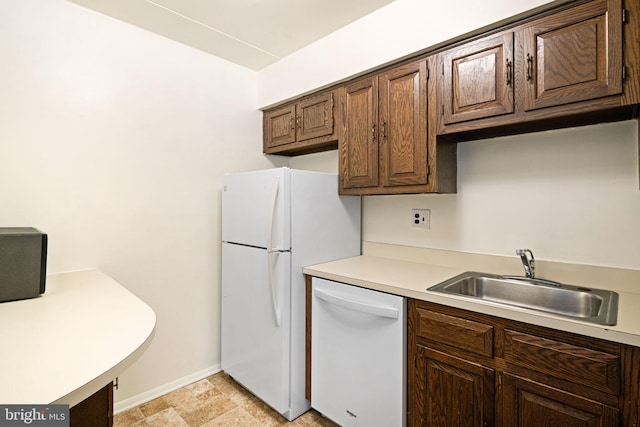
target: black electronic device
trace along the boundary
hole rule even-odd
[[[47,248],[47,235],[32,227],[12,227],[6,228],[0,227],[0,302],[19,300],[36,297],[45,292]]]

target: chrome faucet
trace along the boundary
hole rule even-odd
[[[521,257],[522,262],[526,278],[535,278],[535,260],[532,251],[529,249],[517,249],[516,254]]]

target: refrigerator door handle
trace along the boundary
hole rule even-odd
[[[398,319],[399,315],[399,311],[397,308],[388,306],[371,304],[355,300],[319,289],[314,289],[314,295],[318,298],[326,302],[340,306],[348,309],[387,318]]]
[[[270,290],[271,298],[271,303],[274,316],[275,320],[275,324],[278,328],[280,325],[280,310],[278,306],[275,285],[273,278],[273,257],[277,257],[279,254],[279,252],[267,252],[268,272],[268,282]]]
[[[280,184],[280,177],[281,176],[277,175],[274,180],[274,186],[272,196],[272,203],[267,233],[267,252],[270,253],[274,251],[272,244],[273,231],[274,225],[275,213],[277,206],[277,197],[279,192]]]
[[[274,316],[275,324],[278,328],[280,325],[280,310],[278,306],[277,297],[273,275],[273,258],[278,256],[279,254],[278,250],[273,248],[273,244],[272,242],[275,214],[277,206],[277,198],[280,186],[280,177],[278,174],[274,180],[274,184],[272,196],[272,203],[268,225],[267,236],[267,251],[268,273],[268,281],[271,298],[271,303]]]

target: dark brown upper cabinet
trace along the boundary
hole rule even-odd
[[[341,190],[371,187],[377,187],[379,174],[378,151],[376,128],[378,121],[378,78],[375,76],[362,79],[347,85],[340,101],[340,106],[344,118],[342,122],[343,127],[341,131],[339,159],[340,181]]]
[[[345,194],[384,194],[405,192],[405,187],[426,186],[428,182],[427,131],[427,60],[423,60],[392,68],[377,75],[367,77],[346,85],[340,105],[344,119],[341,131],[339,163],[340,177],[340,193]]]
[[[334,99],[337,91],[327,91],[281,107],[265,111],[263,117],[264,150],[265,154],[282,154],[287,155],[302,154],[334,148],[337,144],[337,138],[335,122]]]
[[[440,114],[438,135],[451,135],[460,140],[592,123],[605,120],[627,119],[633,116],[632,110],[619,108],[638,103],[638,46],[631,41],[638,38],[637,4],[631,9],[624,9],[622,0],[595,0],[575,5],[566,5],[555,13],[548,13],[503,31],[446,49],[438,55],[441,70],[439,74]],[[594,114],[601,111],[606,113],[599,116]]]
[[[296,142],[296,104],[292,104],[273,110],[264,112],[264,130],[265,152],[275,149],[280,146],[291,144]]]
[[[426,60],[394,68],[379,75],[379,95],[380,107],[379,114],[381,127],[379,132],[382,187],[388,187],[414,185],[427,185],[427,75]]]
[[[443,53],[442,57],[443,67],[443,109],[444,123],[447,124],[511,113],[514,109],[513,56],[513,32],[506,32],[466,44],[449,50]]]
[[[523,50],[520,54],[524,67],[524,111],[554,106],[619,94],[622,92],[622,9],[620,0],[601,0],[582,5],[566,11],[533,22],[525,27],[522,31]]]
[[[456,142],[507,135],[637,118],[640,98],[640,2],[636,0],[558,0],[534,10],[449,42],[424,50],[416,55],[382,67],[295,101],[264,111],[264,152],[268,154],[298,155],[339,148],[339,190],[341,194],[451,193],[456,191]]]

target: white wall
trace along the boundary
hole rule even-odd
[[[300,156],[291,157],[289,165],[292,168],[322,172],[333,173],[338,173],[338,161],[337,150],[333,150],[331,151],[323,152]]]
[[[454,194],[430,194],[383,196],[367,196],[363,198],[363,240],[375,242],[498,255],[515,256],[515,248],[531,248],[538,259],[636,269],[640,269],[640,192],[638,164],[638,121],[631,121],[603,124],[462,143],[458,145],[458,192]],[[337,172],[337,151],[321,156],[317,154],[292,158],[291,167]],[[431,227],[428,231],[411,227],[411,212],[412,208],[431,209]]]
[[[272,166],[261,153],[261,115],[256,109],[257,73],[61,0],[0,0],[0,56],[0,226],[34,226],[49,234],[49,273],[97,267],[106,272],[151,306],[159,317],[153,345],[121,378],[116,400],[128,398],[219,364],[219,197],[223,172]]]
[[[422,247],[514,256],[516,248],[531,248],[536,257],[541,259],[636,269],[640,269],[640,192],[638,182],[638,139],[637,120],[463,143],[458,145],[458,193],[453,195],[418,195],[366,197],[363,204],[364,210],[363,232],[365,240]],[[411,208],[431,209],[431,230],[424,230],[411,227]]]
[[[513,256],[516,248],[529,247],[541,259],[640,269],[640,192],[638,182],[638,133],[636,120],[464,143],[458,146],[458,193],[453,195],[367,196],[363,202],[363,239],[375,242]],[[292,55],[260,72],[259,105],[268,105],[344,78],[410,53],[546,3],[532,0],[472,2],[428,2],[417,0],[397,0],[384,8]],[[337,171],[337,152],[323,156],[304,156],[292,159],[291,167]],[[431,230],[418,230],[410,226],[412,208],[431,208]]]

